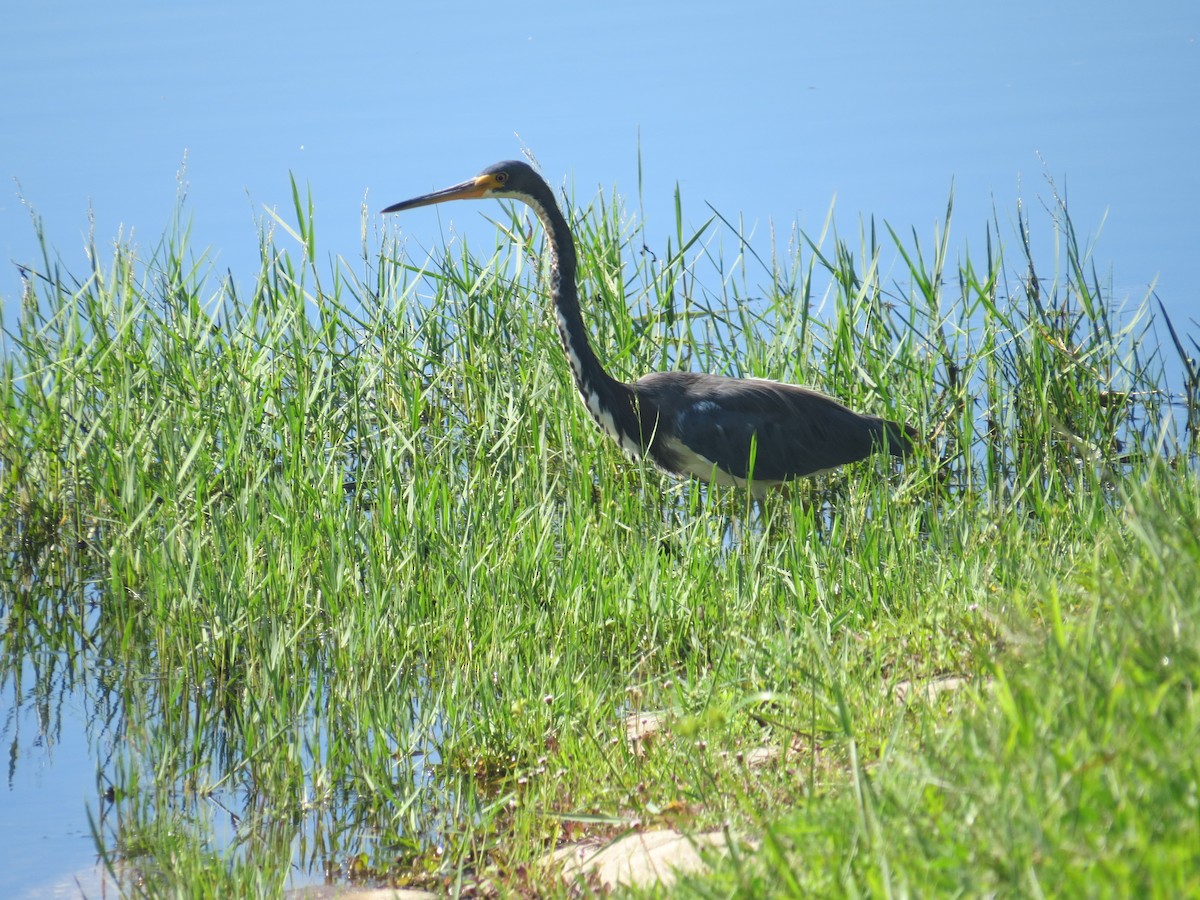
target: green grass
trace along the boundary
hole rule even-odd
[[[503,894],[548,889],[525,867],[564,837],[661,824],[739,835],[738,852],[683,888],[702,895],[825,894],[1181,895],[1200,891],[1198,777],[1200,569],[1195,342],[1146,304],[1118,313],[1062,208],[1022,229],[1054,229],[1062,258],[1035,262],[1019,235],[1007,260],[996,228],[982,229],[982,258],[948,260],[945,225],[929,246],[864,221],[852,246],[828,223],[821,236],[795,235],[762,261],[726,221],[659,242],[622,222],[617,199],[572,210],[598,353],[621,378],[676,365],[813,384],[862,409],[910,421],[929,437],[929,451],[902,467],[873,459],[773,499],[762,523],[741,494],[674,482],[626,458],[595,429],[577,401],[538,282],[541,237],[523,210],[481,207],[499,221],[495,249],[454,248],[424,265],[391,238],[356,261],[316,262],[311,199],[297,195],[292,251],[262,237],[262,267],[249,291],[211,277],[179,225],[152,251],[92,248],[93,269],[70,275],[48,249],[7,325],[0,409],[0,535],[4,541],[0,678],[22,682],[19,695],[50,707],[63,678],[83,680],[108,726],[96,738],[95,840],[131,895],[213,897],[278,893],[291,865],[351,880],[409,882],[453,890],[485,880]],[[631,753],[623,721],[634,710],[664,713],[670,733]],[[953,674],[968,680],[954,695],[896,702],[896,685]],[[1172,408],[1167,362],[1183,370],[1186,411]],[[759,747],[779,754],[761,769],[744,762]],[[899,250],[899,271],[879,267]]]

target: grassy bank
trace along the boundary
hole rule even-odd
[[[726,828],[736,851],[690,887],[700,893],[1184,893],[1197,891],[1200,560],[1195,415],[1169,403],[1198,384],[1185,352],[1195,343],[1147,307],[1116,314],[1062,210],[1025,228],[1058,229],[1062,256],[1044,263],[981,228],[981,259],[949,261],[944,238],[926,246],[864,225],[853,241],[799,236],[765,264],[718,222],[660,244],[622,224],[613,203],[572,210],[598,351],[618,378],[675,366],[816,385],[861,409],[913,422],[928,438],[928,451],[902,468],[874,459],[772,500],[765,524],[740,495],[672,481],[625,458],[596,431],[579,405],[538,285],[540,235],[516,212],[489,253],[452,249],[425,266],[391,240],[359,261],[322,265],[313,253],[311,203],[298,196],[290,251],[263,237],[262,268],[249,292],[204,276],[179,228],[152,251],[92,252],[93,270],[67,274],[48,251],[10,322],[0,390],[0,507],[4,545],[2,672],[49,709],[64,679],[84,682],[106,725],[96,733],[95,840],[133,894],[197,896],[279,892],[292,866],[341,878],[517,892],[548,888],[526,867],[564,838],[666,824],[691,831]],[[653,741],[629,743],[627,717],[653,711],[664,728]],[[899,247],[904,278],[881,278],[876,260]],[[1165,354],[1178,355],[1191,388],[1167,384]],[[920,685],[950,676],[964,685],[930,700]]]

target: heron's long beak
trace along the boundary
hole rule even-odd
[[[453,186],[392,205],[382,210],[381,213],[391,213],[452,200],[465,199],[478,199],[484,197],[488,191],[499,187],[499,183],[494,176],[484,174]]]

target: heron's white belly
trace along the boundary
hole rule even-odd
[[[721,468],[712,460],[694,451],[678,440],[669,437],[664,446],[673,454],[678,463],[680,472],[691,476],[705,482],[725,486],[748,487],[754,496],[761,499],[770,488],[779,486],[785,482],[776,479],[768,480],[755,479],[749,482],[746,478],[735,476]]]

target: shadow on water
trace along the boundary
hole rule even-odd
[[[0,837],[7,861],[0,868],[0,895],[7,897],[96,896],[143,875],[148,847],[160,853],[164,834],[204,845],[204,851],[229,863],[266,856],[290,861],[286,879],[290,885],[377,878],[441,846],[443,834],[474,814],[456,795],[455,786],[435,776],[443,722],[428,700],[427,676],[416,668],[396,675],[388,691],[397,703],[364,722],[362,708],[346,711],[320,664],[283,704],[250,697],[237,660],[230,660],[223,677],[196,682],[186,670],[162,671],[150,635],[139,635],[128,617],[105,613],[127,599],[109,595],[89,568],[86,541],[71,549],[54,544],[31,559],[15,534],[0,581],[0,743],[7,752],[4,802],[0,803]],[[387,780],[363,776],[363,772],[389,772]],[[278,719],[261,713],[272,706],[282,710]]]

